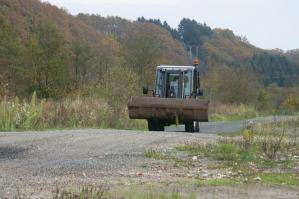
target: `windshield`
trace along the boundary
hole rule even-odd
[[[191,96],[191,87],[192,83],[191,85],[192,81],[192,71],[185,71],[184,74],[184,80],[183,85],[184,83],[183,95],[184,97],[189,96]]]
[[[179,96],[179,82],[180,74],[178,73],[168,73],[167,76],[167,96],[165,97],[172,98],[178,98]]]
[[[155,95],[159,97],[174,98],[184,98],[188,97],[192,95],[192,74],[193,76],[192,70],[164,70],[161,69],[157,70],[156,78],[156,82]]]
[[[164,92],[163,94],[164,87],[163,89],[164,81],[164,74],[166,73],[160,70],[157,71],[156,82],[156,96],[163,97],[164,97]]]

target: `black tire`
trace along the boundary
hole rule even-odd
[[[200,132],[200,122],[195,122],[194,126],[195,124],[194,131],[196,132]]]
[[[157,127],[158,125],[157,131],[165,131],[164,123],[161,121],[157,121]]]
[[[152,119],[148,119],[148,130],[151,131],[163,131],[165,130],[164,123],[164,122],[158,120]]]
[[[191,122],[186,122],[185,125],[185,131],[188,132],[193,133],[195,130],[194,126],[194,122],[193,121]]]
[[[157,131],[156,122],[154,120],[150,119],[148,119],[148,130],[151,131]]]

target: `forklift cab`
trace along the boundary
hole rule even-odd
[[[156,83],[154,95],[155,97],[166,98],[180,98],[182,99],[187,98],[196,97],[198,92],[196,91],[200,88],[199,81],[199,75],[196,66],[158,66],[156,74]]]

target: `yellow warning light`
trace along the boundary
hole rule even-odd
[[[199,59],[195,59],[194,61],[194,65],[199,65],[200,62]]]

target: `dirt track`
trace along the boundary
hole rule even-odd
[[[195,141],[204,143],[216,141],[217,137],[214,130],[222,127],[223,123],[213,123],[202,126],[203,133],[192,134],[181,132],[150,132],[107,130],[96,130],[92,129],[86,130],[55,131],[39,132],[0,133],[0,197],[13,197],[18,189],[27,195],[33,192],[33,197],[50,196],[55,187],[67,187],[83,185],[99,185],[103,184],[116,185],[127,185],[131,182],[138,183],[148,181],[158,182],[167,181],[188,180],[183,171],[169,170],[161,168],[157,162],[153,160],[145,158],[143,154],[146,149],[155,148],[159,148],[166,149],[177,145]],[[262,198],[297,198],[299,195],[299,191],[285,187],[266,187],[254,186],[253,190],[246,187],[235,188],[231,187],[217,189],[224,189],[223,193],[228,192],[227,198],[236,197],[244,198],[262,196]],[[218,194],[213,187],[208,188],[199,188],[199,191],[205,193],[204,195],[213,197]],[[222,131],[241,128],[240,123],[229,123],[228,127],[224,127]]]

